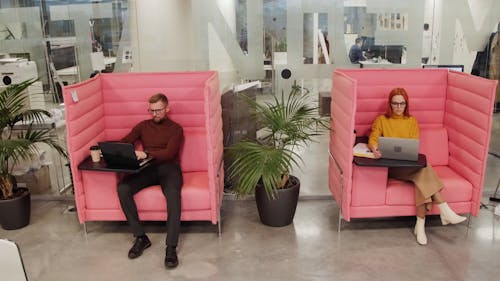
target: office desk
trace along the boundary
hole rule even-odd
[[[376,61],[369,59],[370,60],[360,61],[359,60],[360,68],[364,68],[365,65],[375,66],[388,65],[392,64],[391,62],[385,59],[380,60]]]
[[[102,159],[98,162],[94,162],[92,161],[90,156],[89,156],[83,160],[78,166],[79,171],[80,170],[96,171],[107,172],[115,172],[136,173],[151,165],[152,161],[138,168],[116,167],[117,166],[112,167],[108,166],[106,162]]]
[[[412,168],[421,168],[426,167],[426,157],[423,153],[418,155],[418,161],[393,160],[395,159],[374,159],[362,157],[353,157],[353,161],[356,165],[361,166],[385,167],[398,167],[403,168],[401,167]]]
[[[384,158],[376,159],[368,158],[364,157],[360,157],[354,156],[353,161],[356,165],[361,166],[385,167],[404,167],[421,168],[426,167],[426,156],[419,153],[417,161],[396,160],[392,159],[382,159]],[[358,136],[355,140],[355,144],[360,143],[368,143],[368,137],[364,136]]]

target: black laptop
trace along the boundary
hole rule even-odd
[[[111,167],[124,168],[133,168],[137,169],[145,165],[153,160],[152,156],[145,159],[138,160],[135,153],[135,149],[134,145],[129,143],[113,142],[99,142],[98,145],[100,149],[104,159],[107,165]]]

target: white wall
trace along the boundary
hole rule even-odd
[[[164,71],[187,70],[193,69],[197,61],[193,59],[192,50],[192,37],[191,26],[192,22],[191,11],[191,1],[179,0],[129,0],[129,8],[134,10],[130,13],[131,17],[131,21],[136,23],[135,29],[132,24],[130,30],[131,34],[133,65],[133,71]]]
[[[132,71],[142,72],[151,71],[177,71],[210,69],[219,71],[221,89],[227,88],[237,80],[237,72],[231,59],[222,42],[226,38],[220,38],[211,25],[201,27],[207,34],[207,38],[196,37],[198,25],[204,22],[193,16],[193,5],[197,4],[186,0],[130,0],[129,4],[130,14],[130,28],[133,59]],[[230,30],[234,33],[236,27],[235,0],[217,0],[216,3]]]

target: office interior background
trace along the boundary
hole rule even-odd
[[[65,144],[64,107],[62,103],[61,86],[84,81],[97,72],[142,72],[216,70],[219,74],[221,95],[227,95],[228,102],[242,107],[233,109],[243,115],[244,106],[236,101],[235,89],[245,84],[258,81],[259,87],[250,89],[259,101],[264,101],[281,92],[288,92],[294,83],[307,89],[312,103],[321,104],[322,93],[330,93],[332,72],[338,68],[359,68],[361,64],[351,64],[347,53],[357,37],[363,38],[363,50],[371,63],[362,65],[367,68],[420,68],[424,65],[447,65],[462,66],[465,72],[489,78],[488,50],[492,36],[500,27],[500,1],[492,0],[302,0],[128,0],[90,1],[84,0],[0,0],[0,88],[38,76],[40,81],[28,90],[30,107],[46,109],[54,114],[47,122],[55,127],[60,143]],[[44,207],[51,206],[66,213],[71,213],[72,201],[71,176],[65,159],[49,149],[42,150],[37,160],[19,164],[17,170],[18,182],[31,188],[34,200]],[[327,156],[328,136],[319,136],[316,143],[302,152],[307,163],[324,162],[295,171],[304,177],[301,194],[307,208],[314,208],[313,200],[325,200],[334,205],[327,183]],[[493,156],[488,159],[487,176],[484,189],[485,196],[491,195],[497,183],[500,167],[499,159]],[[495,113],[490,150],[496,153],[500,152],[500,121]],[[493,236],[488,240],[498,250],[497,216],[480,223],[482,228],[486,223]],[[458,280],[493,280],[499,276],[498,270],[486,270],[488,279],[475,279],[468,275],[459,275]],[[247,212],[251,206],[237,207],[228,185],[226,198],[234,209]],[[246,132],[247,121],[239,121],[233,127]],[[52,200],[65,202],[63,207],[46,202]],[[9,232],[0,230],[0,236],[9,238]],[[258,128],[252,128],[254,135],[259,133]],[[381,228],[387,227],[387,222],[381,222]],[[495,259],[495,254],[490,252],[489,257]]]

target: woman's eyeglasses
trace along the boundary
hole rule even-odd
[[[390,104],[395,107],[402,107],[406,106],[406,102],[391,102]]]
[[[164,111],[165,109],[165,107],[164,107],[160,109],[148,109],[148,112],[151,114],[158,114]]]

